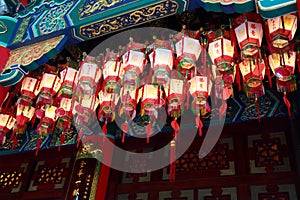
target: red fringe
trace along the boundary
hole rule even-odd
[[[174,121],[171,122],[171,125],[174,130],[174,137],[176,138],[177,135],[180,128],[178,122],[177,124],[177,119],[176,118],[172,120]]]
[[[271,89],[272,85],[272,80],[269,64],[268,59],[265,53],[264,55],[264,59],[263,57],[264,61],[266,70],[266,75],[267,75],[270,87]]]
[[[151,134],[152,136],[152,130],[150,122],[146,127],[147,139],[147,143],[149,143],[150,139]]]
[[[291,117],[291,113],[290,109],[291,105],[286,95],[286,93],[284,93],[283,99],[285,104],[287,107],[289,117]]]
[[[198,133],[200,137],[202,136],[202,132],[203,124],[201,120],[201,116],[197,117],[196,116],[195,122],[196,120],[196,124],[198,127]]]
[[[298,67],[298,71],[300,73],[300,50],[297,51],[297,67]],[[299,12],[300,13],[300,11]],[[300,1],[299,1],[300,2]],[[300,4],[300,3],[299,4]],[[300,14],[299,14],[300,15]]]
[[[78,148],[80,143],[81,138],[83,134],[81,128],[77,136],[77,143],[76,147]]]
[[[40,137],[37,143],[36,151],[35,152],[35,156],[37,156],[42,142],[42,137]]]
[[[238,91],[241,91],[242,90],[241,79],[241,74],[238,63],[236,66],[236,82],[238,86]]]
[[[129,131],[129,126],[127,122],[124,122],[121,126],[123,132],[122,135],[122,143],[124,143],[125,139],[126,132],[127,134]]]
[[[62,132],[60,136],[60,143],[58,147],[58,151],[62,150],[61,149],[61,147],[65,140],[64,133]]]
[[[176,144],[175,140],[173,140],[171,141],[170,150],[170,182],[174,182],[175,181],[176,171],[176,160],[175,162],[176,154]]]
[[[227,107],[226,101],[224,100],[222,100],[222,104],[219,110],[219,120],[223,119],[222,118],[223,114],[226,113]],[[225,118],[226,118],[226,114],[225,114]]]

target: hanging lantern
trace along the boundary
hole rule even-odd
[[[64,98],[71,98],[73,93],[73,88],[75,84],[75,80],[78,72],[77,70],[69,67],[66,67],[65,69],[60,72],[61,82],[61,87],[59,91],[58,96],[59,99]]]
[[[65,130],[69,130],[71,126],[73,114],[72,111],[72,99],[70,98],[62,98],[60,101],[60,107],[56,109],[56,113],[59,118],[57,126],[60,129]]]
[[[181,39],[175,44],[177,57],[178,65],[179,69],[183,76],[184,76],[188,79],[196,75],[195,72],[196,67],[196,63],[200,55],[201,51],[201,46],[199,42],[199,40],[192,38],[187,35],[186,36],[183,30]]]
[[[250,57],[258,53],[259,49],[261,45],[263,34],[262,24],[261,23],[262,21],[259,15],[255,13],[246,13],[234,20],[235,26],[235,32],[238,43],[242,53],[242,57]]]
[[[263,60],[264,59],[247,59],[249,60],[244,60],[240,63],[239,64],[239,68],[243,77],[244,89],[248,98],[258,98],[264,95],[265,93],[264,87],[262,82],[264,78],[265,74],[265,64]]]
[[[57,107],[48,105],[47,105],[42,108],[44,111],[44,115],[41,119],[39,124],[38,125],[36,130],[39,135],[41,136],[45,136],[51,133],[53,133],[54,128],[54,124],[58,116],[56,115],[56,111],[55,113]]]
[[[108,123],[114,121],[115,117],[115,109],[119,99],[119,95],[117,94],[106,93],[102,91],[100,91],[98,95],[98,96],[100,107],[98,114],[98,118],[100,121]]]
[[[212,85],[211,81],[205,76],[196,76],[192,78],[189,81],[190,84],[189,91],[192,97],[194,98],[192,104],[192,109],[195,114],[200,116],[205,114],[207,109],[208,109],[207,104],[207,100],[210,94]]]
[[[272,70],[276,77],[276,81],[277,87],[278,92],[282,92],[284,95],[284,101],[288,109],[288,112],[291,117],[290,106],[290,104],[286,96],[287,93],[292,92],[296,90],[296,78],[294,74],[295,67],[296,61],[296,53],[292,51],[288,51],[290,52],[278,53],[274,53],[269,56],[269,63]]]
[[[268,33],[267,37],[269,37],[273,46],[273,47],[281,49],[287,46],[288,46],[289,42],[293,39],[297,29],[297,16],[294,14],[288,14],[286,15],[281,16],[274,18],[272,18],[267,20],[268,27]]]
[[[140,79],[140,75],[144,72],[145,65],[147,60],[146,61],[145,54],[145,45],[143,44],[138,43],[134,42],[132,38],[130,38],[130,42],[128,46],[127,47],[127,52],[122,56],[123,66],[124,75],[123,76],[123,85],[132,85],[135,90],[138,87]]]
[[[136,90],[133,89],[129,87],[123,86],[125,87],[122,87],[120,92],[121,96],[121,104],[119,114],[120,116],[124,114],[124,115],[128,117],[125,118],[131,118],[135,117],[136,113],[136,108],[137,100],[135,99],[136,97]]]
[[[108,93],[118,93],[120,89],[121,85],[121,81],[124,73],[123,69],[122,64],[119,60],[119,55],[116,53],[109,51],[109,49],[107,49],[107,52],[105,62],[103,68],[103,80],[104,78],[103,86],[103,90]]]
[[[41,83],[35,92],[38,96],[38,98],[36,102],[37,105],[42,106],[47,104],[51,104],[53,101],[53,96],[57,93],[60,88],[61,84],[60,83],[60,79],[56,74],[44,73],[42,77]]]
[[[161,85],[165,87],[169,84],[170,78],[170,74],[173,67],[174,53],[172,46],[172,41],[166,40],[168,41],[159,40],[154,37],[154,42],[151,46],[147,47],[153,50],[152,51],[149,56],[151,64],[151,68],[153,72],[153,83],[156,83]]]
[[[32,101],[36,96],[35,92],[37,88],[38,84],[38,80],[35,78],[29,77],[25,77],[22,82],[22,84],[20,92],[21,96],[18,100],[18,102],[17,104],[27,105],[28,106],[33,103]]]
[[[24,127],[25,123],[29,122],[34,116],[35,112],[35,108],[31,106],[21,104],[20,102],[18,105],[17,103],[16,123],[17,122],[18,127]]]
[[[174,118],[177,118],[181,116],[183,107],[184,95],[184,81],[179,79],[172,78],[170,81],[170,85],[167,89],[166,87],[167,92],[168,108],[167,110],[169,115]]]
[[[8,114],[2,114],[4,113],[0,114],[0,141],[3,145],[5,143],[6,139],[6,134],[13,128],[16,121],[16,120],[13,116]]]
[[[81,98],[85,95],[91,96],[95,93],[95,89],[100,78],[102,74],[100,73],[102,73],[100,69],[96,63],[95,64],[94,58],[87,56],[83,62],[81,63],[79,71],[77,74],[77,80],[75,81],[77,89],[76,88],[77,94],[76,92],[75,96],[80,99]]]
[[[75,101],[74,104],[73,110],[72,112],[75,117],[75,115],[77,116],[75,120],[76,124],[81,125],[87,126],[88,125],[93,121],[95,120],[93,115],[90,113],[95,113],[95,111],[99,103],[99,102],[95,95],[91,95],[93,96],[85,96],[78,101]]]

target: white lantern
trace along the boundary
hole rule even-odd
[[[67,98],[71,98],[73,93],[73,89],[75,82],[78,71],[75,69],[68,67],[67,68],[63,70],[60,72],[61,82],[61,88],[59,92],[58,96],[60,99],[65,97]]]
[[[0,141],[3,143],[1,144],[5,143],[6,138],[6,134],[13,128],[16,121],[16,119],[10,115],[6,114],[0,114]]]
[[[168,88],[165,89],[168,91],[167,97],[168,101],[168,112],[171,116],[176,118],[180,116],[183,104],[184,96],[184,81],[179,79],[172,78],[170,81],[170,84]]]
[[[100,78],[102,74],[101,75],[101,71],[97,64],[85,62],[80,67],[80,69],[78,73],[76,82],[77,86],[78,87],[82,88],[83,92],[87,94],[92,94],[94,91],[94,89]]]
[[[121,62],[119,62],[110,60],[106,62],[103,67],[103,74],[105,89],[105,91],[109,93],[113,93],[117,92],[120,88],[121,84],[121,78],[123,77],[124,71],[123,71]]]
[[[24,126],[26,122],[29,122],[33,117],[35,113],[35,108],[31,106],[19,104],[17,106],[16,120],[18,125],[20,126]]]
[[[286,15],[273,18],[267,20],[270,37],[272,41],[272,45],[276,48],[283,48],[288,45],[291,40],[293,39],[297,29],[297,16],[293,14],[288,14]]]
[[[119,99],[119,95],[117,94],[106,93],[102,91],[100,91],[98,95],[99,102],[100,106],[98,118],[101,120],[99,121],[111,122],[114,120],[115,116],[115,108],[117,104]]]
[[[237,40],[243,56],[247,57],[248,56],[252,56],[258,53],[258,48],[260,48],[263,36],[263,31],[260,16],[255,14],[250,13],[252,14],[248,14],[243,15],[236,19],[238,25],[235,29],[235,32]]]

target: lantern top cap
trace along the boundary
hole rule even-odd
[[[245,13],[241,15],[233,20],[233,26],[236,27],[243,23],[247,21],[250,21],[258,23],[262,23],[262,19],[260,15],[256,13]]]

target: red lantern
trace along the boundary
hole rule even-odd
[[[11,115],[2,113],[1,115],[0,113],[0,141],[3,145],[5,142],[6,138],[6,134],[13,128],[16,121],[16,119]]]
[[[59,99],[64,98],[71,98],[73,93],[73,88],[75,84],[75,82],[77,75],[78,71],[75,69],[68,67],[65,68],[65,69],[60,72],[61,82],[61,87],[59,91],[58,96]]]

